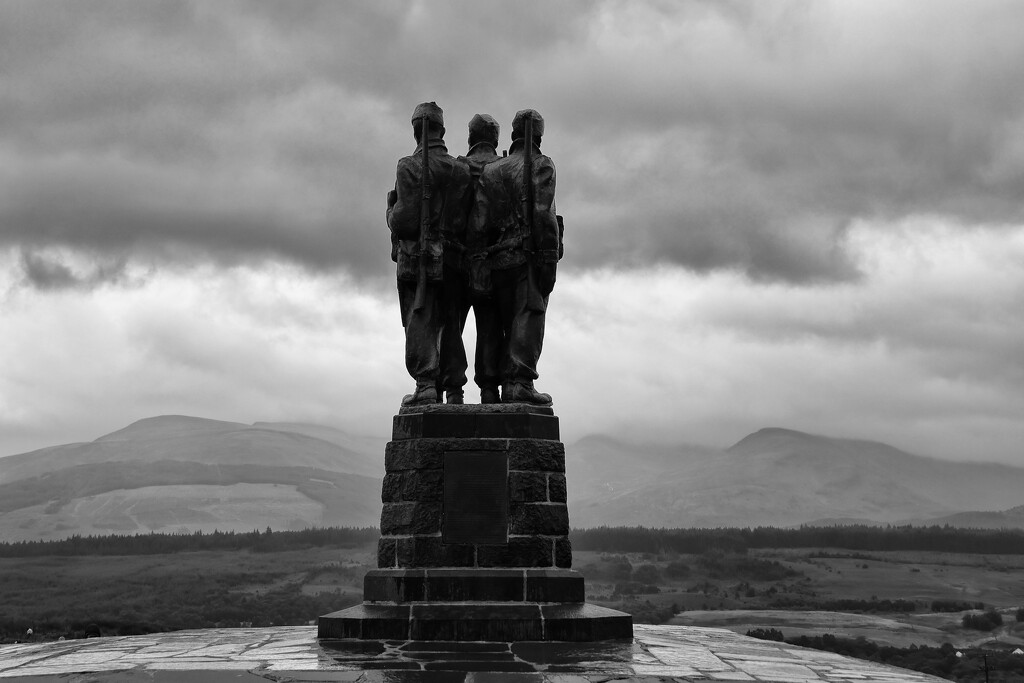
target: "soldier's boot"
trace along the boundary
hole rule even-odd
[[[446,403],[450,405],[460,405],[464,404],[464,392],[462,388],[450,388],[446,390]]]
[[[525,381],[521,382],[513,382],[503,385],[502,392],[502,403],[524,403],[548,406],[552,404],[552,397],[548,394],[535,391],[532,381]]]
[[[420,383],[418,382],[414,393],[405,396],[402,401],[402,406],[411,406],[429,404],[434,404],[438,402],[438,393],[436,387],[432,384]]]
[[[501,403],[497,385],[490,385],[480,387],[481,404],[496,404]]]

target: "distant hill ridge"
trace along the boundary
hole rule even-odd
[[[326,426],[264,423],[254,425],[177,415],[145,418],[90,442],[61,445],[0,459],[0,536],[10,540],[60,538],[75,534],[145,531],[248,530],[269,526],[281,529],[331,525],[375,525],[379,522],[384,440],[356,437]]]
[[[870,523],[927,523],[946,518],[952,524],[981,520],[976,517],[948,517],[971,511],[989,511],[986,525],[1024,526],[1018,515],[998,512],[1024,505],[1024,468],[990,463],[955,463],[912,454],[877,441],[841,439],[773,427],[754,432],[723,451],[688,445],[658,451],[628,446],[609,439],[584,439],[570,447],[567,465],[570,497],[570,517],[574,525],[588,525],[705,526],[796,525],[820,521]],[[578,477],[586,483],[586,490],[573,491]],[[627,457],[608,457],[617,449]]]
[[[90,442],[66,444],[0,459],[0,536],[8,540],[60,538],[75,534],[168,530],[248,530],[269,526],[280,529],[327,525],[361,526],[378,524],[385,437],[364,437],[323,425],[257,422],[252,425],[178,415],[145,418]],[[566,446],[570,519],[574,527],[641,525],[656,527],[785,526],[804,524],[944,524],[993,528],[1024,527],[1024,469],[998,464],[949,462],[912,454],[877,441],[841,439],[774,427],[753,432],[725,450],[689,444],[651,445],[605,435],[590,435]]]

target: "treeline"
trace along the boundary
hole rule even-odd
[[[910,550],[981,554],[1024,554],[1024,530],[963,529],[945,526],[918,527],[904,526],[836,526],[783,529],[770,527],[701,529],[692,528],[603,527],[571,530],[570,537],[574,549],[604,552],[703,554],[708,552],[745,553],[748,549],[771,548],[839,548],[857,551],[891,551]],[[378,528],[325,527],[293,531],[271,531],[232,532],[156,533],[128,535],[77,536],[55,541],[0,542],[0,557],[100,555],[141,555],[210,550],[250,550],[256,552],[277,552],[322,546],[355,547],[374,542],[380,537]]]
[[[713,549],[740,554],[749,549],[770,548],[840,548],[859,551],[931,551],[979,554],[1024,554],[1024,529],[965,529],[946,526],[891,526],[879,527],[858,525],[854,526],[809,527],[790,529],[768,527],[746,528],[690,528],[678,529],[635,527],[601,527],[590,529],[574,529],[570,535],[574,549],[605,552],[623,552],[701,554]]]
[[[234,531],[205,533],[199,531],[188,534],[153,533],[132,535],[74,536],[64,540],[8,542],[0,543],[0,557],[72,556],[95,555],[146,555],[214,550],[249,550],[255,552],[279,552],[316,547],[356,547],[375,542],[379,537],[379,530],[373,527],[357,528],[340,527],[312,528],[299,531],[274,531],[268,527],[265,531],[239,532]]]
[[[789,596],[775,599],[766,606],[770,609],[801,610],[819,610],[837,612],[907,613],[915,612],[919,606],[914,600],[894,599],[857,599],[811,600]]]
[[[145,599],[132,602],[105,600],[86,592],[73,603],[43,609],[7,608],[0,616],[0,643],[24,637],[27,625],[32,627],[38,640],[55,640],[62,636],[68,639],[87,637],[91,629],[98,636],[134,635],[199,628],[217,628],[246,626],[303,625],[316,616],[357,604],[361,601],[361,595],[340,591],[311,595],[304,593],[301,586],[292,584],[252,593],[229,589],[223,575],[210,582],[207,577],[179,576],[146,591]]]

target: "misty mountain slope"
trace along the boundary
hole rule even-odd
[[[183,436],[191,436],[208,435],[244,429],[249,426],[242,423],[223,421],[180,415],[166,415],[141,419],[111,433],[98,437],[94,442],[113,441],[134,441],[167,438],[179,438]]]
[[[260,519],[293,528],[328,525],[374,525],[379,522],[383,448],[376,440],[353,437],[327,427],[262,423],[258,426],[181,416],[163,416],[141,420],[91,442],[52,447],[0,459],[0,539],[56,538],[103,529],[140,532],[170,528],[177,530],[251,530]]]
[[[750,435],[725,451],[685,450],[679,453],[677,462],[663,471],[652,473],[642,466],[628,473],[585,439],[573,446],[572,460],[585,460],[593,452],[587,476],[591,482],[619,475],[623,479],[601,491],[584,485],[577,490],[569,477],[570,521],[576,527],[601,525],[706,526],[792,525],[823,519],[848,518],[896,523],[910,519],[926,520],[967,510],[1003,509],[1024,503],[1024,469],[1001,465],[952,463],[911,454],[877,442],[837,439],[781,429],[764,429]]]
[[[250,530],[264,522],[289,528],[326,524],[363,525],[379,522],[384,438],[354,436],[329,427],[288,423],[243,424],[180,416],[163,416],[139,421],[92,442],[63,445],[0,459],[0,539],[54,538],[103,530]],[[1024,526],[1024,469],[1002,465],[951,463],[908,453],[879,442],[838,439],[775,428],[757,431],[724,450],[692,445],[650,445],[602,435],[589,436],[566,447],[570,522],[576,527],[604,525],[691,526],[786,526],[826,519],[887,523],[944,523],[985,526]]]
[[[383,452],[390,435],[390,423],[386,423],[384,428],[379,436],[353,435],[335,428],[319,425],[300,423],[270,422],[255,422],[251,427],[283,432],[290,432],[316,438],[336,445],[348,451],[365,454],[373,454],[372,464],[375,476],[381,476],[383,472],[383,461],[380,456]]]
[[[704,458],[718,452],[704,447],[687,445],[672,446],[631,443],[605,435],[590,435],[566,447],[566,468],[571,497],[584,498],[615,496],[660,477],[666,472],[684,468],[692,468]]]
[[[931,520],[931,523],[961,527],[996,529],[1007,528],[1024,528],[1024,505],[1001,511],[969,511],[957,513]]]
[[[227,464],[289,465],[383,477],[383,451],[355,451],[325,440],[297,432],[226,422],[181,416],[162,416],[138,421],[123,429],[101,437],[94,441],[52,447],[0,459],[0,484],[36,476],[72,465],[122,461],[178,461]]]

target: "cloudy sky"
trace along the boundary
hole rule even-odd
[[[173,413],[236,421],[283,420],[329,424],[357,433],[387,434],[402,395],[409,390],[384,210],[397,159],[414,149],[408,117],[418,102],[435,99],[445,112],[450,150],[464,152],[466,123],[478,111],[502,121],[502,147],[516,109],[535,107],[546,119],[544,150],[558,165],[557,205],[566,222],[566,254],[551,302],[539,388],[554,395],[566,442],[594,432],[725,447],[760,427],[779,426],[835,436],[872,439],[938,458],[1024,463],[1024,19],[1024,3],[978,1],[518,2],[61,2],[10,1],[0,4],[0,456],[99,436],[143,417]]]

